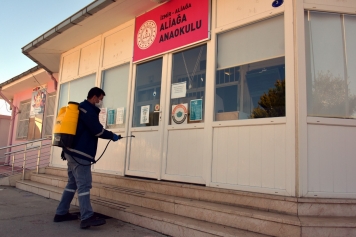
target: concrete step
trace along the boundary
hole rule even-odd
[[[286,197],[275,195],[271,195],[223,189],[187,184],[177,183],[165,181],[151,180],[113,175],[93,172],[93,182],[117,186],[143,191],[173,196],[216,203],[227,204],[233,206],[245,207],[260,210],[272,212],[303,216],[346,217],[356,217],[356,199],[304,198]],[[67,177],[67,170],[62,168],[47,167],[45,171],[46,174],[64,177]]]
[[[134,204],[100,196],[100,190],[106,189],[107,185],[98,184],[94,183],[95,189],[99,191],[99,195],[91,195],[95,211],[112,217],[166,234],[174,236],[279,236],[311,236],[315,237],[322,236],[356,236],[356,217],[318,217],[298,216],[299,223],[296,223],[296,219],[287,219],[283,221],[290,224],[276,226],[271,220],[261,221],[261,213],[254,213],[252,209],[249,217],[236,215],[233,218],[222,215],[218,217],[210,209],[204,211],[198,210],[194,202],[191,207],[181,204],[175,205],[176,212],[172,213],[152,209],[145,207],[145,202],[139,202],[137,198],[135,199]],[[16,187],[52,199],[59,200],[64,189],[50,185],[26,180],[17,182]],[[219,218],[226,218],[245,225],[243,229],[235,228],[219,224]],[[124,189],[124,193],[133,193],[144,198],[148,194],[135,190]],[[181,206],[187,206],[183,213],[189,213],[189,215],[180,215],[182,210]],[[62,180],[62,177],[56,176],[51,176],[51,180]],[[78,206],[77,195],[73,200],[72,204]],[[288,215],[279,214],[280,221]],[[265,217],[273,218],[273,216],[264,214]],[[269,235],[263,234],[255,232],[271,233]],[[233,213],[241,210],[232,209]],[[290,228],[292,222],[293,220],[294,228]],[[215,206],[215,208],[221,208],[221,206]],[[201,219],[196,219],[198,215]],[[116,198],[114,194],[112,198]],[[191,214],[194,218],[190,217]]]
[[[184,219],[202,221],[210,224],[214,224],[228,228],[253,232],[267,235],[280,236],[356,236],[356,217],[324,217],[312,216],[290,215],[265,211],[233,205],[229,205],[220,203],[215,203],[194,199],[173,196],[159,193],[107,184],[107,182],[99,183],[94,182],[92,191],[91,192],[93,200],[104,200],[109,206],[104,207],[100,206],[104,210],[99,212],[105,214],[112,208],[110,203],[118,203],[122,205],[138,207],[153,211],[157,211],[159,216],[166,215],[171,215]],[[40,192],[44,195],[51,195],[51,198],[59,200],[61,196],[62,191],[66,184],[67,178],[63,176],[44,174],[32,174],[31,177],[32,187],[27,190],[35,193]],[[40,185],[44,185],[61,190],[56,193],[43,191],[42,189],[37,190]],[[333,203],[334,200],[324,200],[325,204],[329,202]],[[154,225],[160,225],[156,218]],[[313,199],[314,203],[317,203],[318,199]],[[155,227],[146,227],[155,230]],[[347,200],[343,200],[345,205]],[[136,224],[134,220],[130,222]]]
[[[105,184],[93,183],[93,187],[91,193],[96,196],[110,200],[123,202],[131,205],[135,205],[163,212],[204,221],[211,223],[215,223],[230,227],[252,231],[263,234],[277,236],[300,236],[299,219],[295,216],[285,214],[275,213],[242,207],[233,206],[225,204],[209,202],[184,198],[138,190],[109,185]],[[65,177],[42,174],[40,175],[32,175],[31,178],[33,181],[64,188],[67,180]]]
[[[104,184],[119,186],[125,188],[131,188],[137,190],[146,191],[173,196],[205,201],[252,208],[274,212],[296,215],[298,214],[297,198],[274,195],[262,194],[232,190],[222,189],[197,185],[191,184],[185,184],[159,180],[150,180],[138,178],[118,176],[117,175],[105,174],[94,172],[92,174],[93,182]],[[67,177],[67,169],[51,167],[47,167],[45,173],[51,175]]]
[[[128,188],[105,184],[93,183],[93,188],[91,193],[97,197],[116,202],[121,202],[127,205],[133,205],[164,213],[178,215],[184,218],[199,220],[239,229],[275,236],[328,236],[323,232],[336,234],[343,233],[341,236],[354,236],[349,234],[356,230],[356,218],[352,217],[314,217],[291,215],[269,212],[261,210],[218,203],[214,203],[198,200],[190,199]],[[57,176],[45,174],[31,175],[33,181],[54,185],[63,189],[66,184],[67,178],[61,176]]]
[[[114,200],[96,196],[97,195],[91,195],[93,209],[97,212],[103,214],[137,225],[162,233],[173,236],[209,236],[262,237],[269,236],[248,231],[242,230],[200,220],[198,220],[160,211],[154,210],[147,208]],[[20,189],[40,195],[51,199],[60,200],[63,190],[62,188],[27,180],[17,182],[16,187]],[[78,206],[78,200],[76,195],[71,204]]]

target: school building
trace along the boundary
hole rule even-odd
[[[90,88],[97,86],[106,92],[99,119],[105,128],[123,136],[134,136],[109,144],[102,158],[92,166],[94,185],[92,191],[93,205],[96,211],[173,236],[246,236],[356,236],[356,166],[354,138],[356,133],[356,1],[320,0],[260,0],[254,1],[232,0],[97,0],[61,22],[22,48],[24,54],[38,64],[40,69],[46,72],[48,84],[47,98],[53,98],[53,111],[46,123],[53,125],[57,112],[70,101],[83,102]],[[16,186],[58,200],[65,184],[66,164],[60,157],[61,148],[52,146],[49,158],[49,165],[42,174],[33,174],[30,180],[19,181]],[[30,118],[18,116],[14,125],[14,141],[22,136],[27,138],[29,133],[16,131]],[[19,109],[24,108],[29,98],[10,98]],[[105,150],[108,140],[99,140],[97,158]]]

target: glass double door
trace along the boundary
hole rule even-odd
[[[134,136],[129,143],[125,174],[156,179],[162,179],[196,183],[205,183],[203,175],[204,126],[204,111],[206,71],[206,45],[201,45],[196,47],[163,56],[134,66],[132,93],[132,110],[130,114],[131,121],[129,127],[129,134]]]

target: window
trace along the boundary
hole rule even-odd
[[[192,123],[199,123],[204,121],[203,114],[204,116],[204,103],[206,75],[206,45],[202,45],[197,47],[173,54],[173,60],[171,86],[170,114],[169,125]]]
[[[107,109],[107,128],[118,128],[125,127],[125,116],[127,101],[129,72],[130,64],[126,64],[124,65],[118,66],[104,71],[103,74],[102,84],[102,88],[105,92],[106,95],[103,100],[103,107]]]
[[[28,134],[29,119],[31,102],[29,99],[28,101],[24,101],[20,103],[20,112],[18,115],[18,121],[17,130],[16,139],[26,139]]]
[[[307,98],[308,116],[343,118],[356,118],[356,43],[356,16],[339,14],[312,12],[307,12],[305,21],[306,37],[306,57],[307,79]]]
[[[21,113],[19,113],[17,130],[16,139],[21,139],[34,140],[42,138],[40,137],[52,136],[52,131],[53,121],[55,100],[56,96],[55,93],[50,94],[46,97],[46,93],[41,93],[41,103],[42,101],[41,107],[45,109],[43,114],[43,109],[34,108],[31,113],[31,100],[25,101],[20,103],[20,108]],[[38,101],[34,100],[33,108],[37,102]],[[35,91],[32,96],[35,94],[37,93]],[[41,91],[45,91],[45,89]]]
[[[27,140],[33,140],[40,139],[41,137],[43,125],[43,114],[38,114],[40,115],[36,115],[33,117],[30,116],[29,121],[28,129]]]
[[[92,74],[63,84],[61,84],[60,89],[59,101],[58,106],[58,112],[62,107],[67,106],[67,105],[69,101],[72,101],[80,103],[80,102],[84,101],[87,97],[89,90],[95,86],[96,74]]]
[[[162,66],[162,58],[160,58],[155,60],[137,65],[136,72],[135,95],[133,111],[133,127],[158,126],[159,124],[160,97],[161,93]]]
[[[46,88],[42,88],[38,87],[37,88],[33,90],[31,97],[31,104],[28,129],[27,140],[33,140],[40,139],[41,137],[43,125],[43,120],[46,102],[47,92]]]
[[[42,137],[52,136],[53,129],[54,111],[56,98],[56,94],[54,93],[47,95],[47,99],[45,107],[44,122],[44,128],[42,133]]]
[[[250,119],[270,117],[278,117],[285,116],[285,81],[284,16],[278,16],[218,35],[217,67],[215,79],[215,101],[214,112],[216,121],[244,119]]]

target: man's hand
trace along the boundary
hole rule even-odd
[[[121,135],[113,134],[113,136],[112,140],[115,142],[122,138]]]

